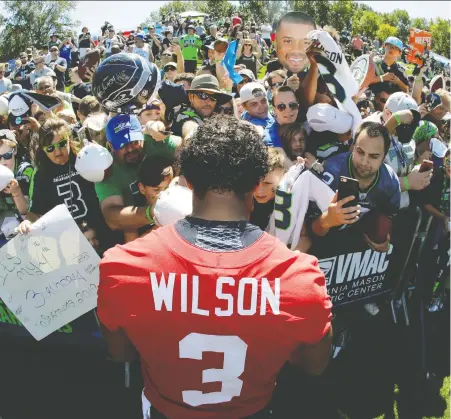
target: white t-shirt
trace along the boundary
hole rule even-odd
[[[270,25],[262,25],[261,28],[262,35],[261,35],[263,39],[270,39],[271,34],[272,30],[272,26]]]

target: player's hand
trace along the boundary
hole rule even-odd
[[[21,192],[21,189],[17,180],[13,178],[3,191],[4,193],[12,195],[16,195]]]
[[[320,44],[318,40],[314,40],[306,50],[306,54],[309,60],[311,65],[316,66],[317,66],[317,62],[315,57],[318,55],[321,55],[321,50],[318,48]]]
[[[428,186],[429,186],[431,179],[433,171],[432,169],[428,171],[421,173],[419,172],[418,168],[414,168],[409,174],[408,177],[407,175],[409,185],[411,190],[422,190]]]
[[[413,114],[409,111],[411,110],[404,110],[396,112],[393,114],[398,116],[401,123],[401,124],[405,124],[408,125],[412,123],[413,119]]]
[[[419,114],[420,112],[421,118],[422,118],[429,113],[429,110],[426,104],[427,103],[422,103],[418,108]]]
[[[41,127],[40,123],[34,118],[32,117],[28,117],[28,122],[27,124],[30,129],[35,132],[39,132],[39,131]]]
[[[397,78],[393,73],[387,72],[389,73],[386,73],[382,76],[383,82],[390,82],[395,83],[395,79],[397,79]]]
[[[172,52],[176,53],[177,54],[181,53],[181,49],[179,45],[180,44],[172,43],[170,49],[171,47]]]
[[[28,220],[24,220],[17,228],[17,232],[21,234],[27,234],[31,231],[32,225],[32,223]]]
[[[287,85],[295,92],[299,89],[300,85],[300,80],[296,74],[293,74],[292,76],[287,79]]]
[[[428,150],[426,150],[420,155],[418,159],[421,164],[424,160],[431,160],[432,156],[432,152]]]
[[[221,53],[222,52],[217,52],[219,51],[214,50],[214,57],[215,61],[222,61],[225,55],[226,51]]]
[[[386,239],[387,240],[382,243],[376,243],[371,241],[365,233],[364,234],[364,238],[366,242],[369,246],[371,248],[375,251],[378,252],[383,253],[388,251],[390,246],[390,235],[388,234]]]
[[[338,192],[336,192],[326,212],[324,220],[324,224],[326,228],[330,228],[338,226],[345,224],[353,224],[359,220],[360,210],[360,205],[344,208],[342,206],[349,202],[357,198],[353,196],[350,196],[338,201]]]
[[[167,129],[162,121],[149,121],[145,126],[143,130],[144,133],[151,136],[151,137],[157,141],[164,141],[167,137],[167,135],[162,133]]]

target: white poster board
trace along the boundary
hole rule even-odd
[[[97,303],[97,291],[99,280],[99,257],[75,223],[65,205],[58,205],[33,224],[31,232],[25,235],[18,235],[0,249],[0,297],[36,340],[41,340],[61,327],[96,307]]]

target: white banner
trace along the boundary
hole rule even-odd
[[[18,235],[0,249],[0,297],[36,340],[41,340],[61,327],[96,307],[97,303],[97,291],[99,280],[99,266],[100,258],[86,239],[71,216],[65,205],[59,205],[50,211],[33,224],[31,232],[25,235]]]

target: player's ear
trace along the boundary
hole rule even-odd
[[[144,195],[145,195],[145,186],[142,182],[138,182],[138,188],[141,194]]]

